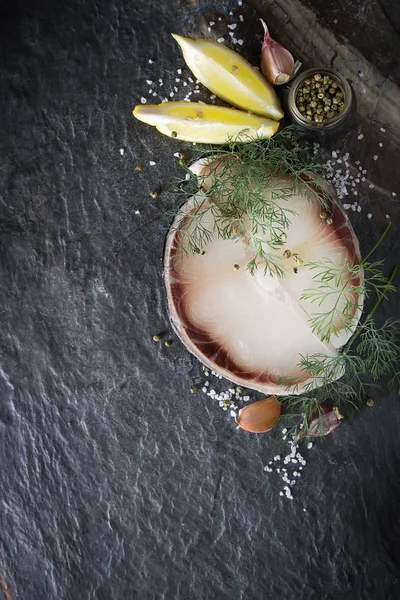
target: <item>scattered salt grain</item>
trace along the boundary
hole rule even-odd
[[[220,23],[222,21],[222,17],[219,17],[218,20]]]
[[[222,37],[221,37],[220,38],[219,37],[217,41],[218,43],[222,43],[226,40]]]
[[[379,147],[383,148],[381,147],[383,147],[383,143],[381,141],[379,144]]]
[[[374,161],[378,160],[379,156],[378,158],[378,155],[374,155],[373,158]]]
[[[242,23],[244,19],[243,15],[239,15],[239,19]]]
[[[374,188],[374,184],[370,183],[372,184],[369,184],[369,188],[372,189]]]
[[[242,0],[238,0],[238,6],[242,6],[243,3]]]
[[[242,46],[244,42],[242,41],[244,40],[240,39],[238,40],[238,44]]]
[[[234,35],[234,33],[233,32],[229,32],[229,36],[233,37]]]
[[[210,21],[209,24],[211,28],[215,23],[214,21]]]
[[[380,131],[383,133],[387,132],[386,131],[386,129],[382,127],[381,126]]]
[[[156,164],[156,162],[154,161],[149,161],[150,166],[155,166]]]
[[[362,78],[364,77],[364,73],[363,72],[359,72],[359,77]]]
[[[144,104],[147,102],[146,98],[142,97],[141,98],[141,103]]]
[[[149,59],[148,62],[149,64],[153,64],[153,60]]]
[[[207,27],[207,31],[210,32],[211,32],[211,27]]]
[[[139,210],[135,210],[135,214],[138,214],[136,215],[140,214],[140,211]]]
[[[210,97],[211,100],[215,99],[216,97],[215,93],[214,95],[213,93]]]
[[[348,203],[344,204],[343,203],[343,207],[345,210],[349,210],[351,208],[351,204],[346,204]]]
[[[182,69],[178,68],[177,71],[177,72],[180,76],[182,73]]]
[[[386,219],[390,219],[390,215],[387,214],[385,215]]]
[[[364,137],[364,135],[363,134],[359,134],[358,136],[358,140],[362,140]]]
[[[396,192],[392,192],[392,196],[395,197],[396,197],[397,193]]]
[[[124,148],[120,148],[120,150],[119,151],[121,156],[123,156],[125,151]]]
[[[146,83],[150,86],[154,83],[150,80],[146,80]]]
[[[174,92],[170,92],[169,96],[172,98],[174,96]]]
[[[368,219],[371,219],[372,217],[372,213],[368,213],[367,216]]]
[[[228,28],[232,30],[234,30],[237,26],[237,24],[228,24]]]

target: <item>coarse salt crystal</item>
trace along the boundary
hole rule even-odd
[[[135,214],[138,214],[136,215],[140,214],[140,211],[139,210],[135,210]]]
[[[368,213],[367,216],[368,219],[371,219],[372,217],[372,213]]]
[[[392,192],[392,196],[395,197],[396,197],[397,193],[396,192]]]
[[[154,161],[149,161],[149,163],[151,166],[155,166],[156,164],[156,162]]]
[[[383,133],[387,132],[386,131],[386,129],[382,127],[381,126],[380,131]]]
[[[211,28],[215,23],[214,21],[210,21],[209,24]]]
[[[215,99],[216,97],[215,93],[214,95],[213,93],[210,97],[211,100]]]
[[[378,160],[379,156],[378,158],[378,155],[374,155],[373,158],[374,161]]]
[[[229,32],[229,36],[233,37],[234,35],[234,33],[233,32]]]
[[[237,24],[228,24],[228,28],[232,30],[234,30],[237,26]]]
[[[362,209],[363,208],[359,205],[357,208],[357,212],[359,212],[360,213]]]
[[[358,136],[358,140],[362,140],[364,137],[364,135],[363,134],[359,134]]]
[[[177,71],[177,72],[180,76],[182,73],[182,69],[178,68]]]
[[[238,40],[238,44],[242,46],[244,42],[242,41],[244,40],[240,39]]]
[[[120,148],[119,153],[120,151],[121,156],[123,156],[125,151],[124,148]]]
[[[332,151],[331,156],[332,154],[332,157],[336,159],[338,155],[337,154],[335,151]]]
[[[243,15],[239,15],[239,19],[242,23],[244,19]]]
[[[372,184],[369,184],[369,188],[372,189],[374,188],[374,184],[370,183]]]
[[[236,412],[235,410],[231,410],[230,412],[230,416],[235,417],[236,417]]]
[[[154,83],[150,80],[146,80],[146,83],[150,86]]]
[[[141,98],[141,103],[144,104],[147,102],[146,98],[142,97]]]
[[[390,215],[387,214],[385,215],[386,219],[390,219]]]
[[[381,141],[379,144],[379,147],[383,148],[381,147],[383,147],[383,143]]]
[[[238,0],[238,6],[242,6],[243,3],[242,0]]]
[[[207,31],[210,32],[211,32],[211,27],[207,27]]]
[[[346,210],[349,210],[351,207],[351,205],[346,203],[347,204],[343,204],[343,208]]]
[[[174,96],[174,92],[170,92],[169,96],[172,97]]]
[[[149,59],[148,62],[149,64],[153,64],[153,60]]]
[[[223,37],[219,37],[221,38],[218,38],[217,42],[219,43],[223,43],[225,41]]]

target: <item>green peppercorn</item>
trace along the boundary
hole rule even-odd
[[[198,392],[199,388],[198,386],[194,384],[195,385],[192,385],[190,389],[191,393],[195,393]]]

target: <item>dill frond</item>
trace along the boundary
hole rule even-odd
[[[206,158],[208,166],[206,176],[196,178],[185,165],[186,179],[178,183],[173,189],[182,188],[174,197],[175,202],[179,201],[179,207],[199,189],[205,191],[206,205],[201,203],[190,212],[191,225],[183,239],[184,253],[202,251],[213,235],[225,240],[241,238],[254,253],[247,266],[250,274],[260,267],[268,274],[283,277],[284,273],[279,252],[283,244],[282,240],[294,214],[288,202],[293,195],[300,191],[311,200],[318,199],[324,208],[329,208],[332,200],[332,195],[323,177],[324,171],[321,161],[312,155],[310,147],[304,143],[300,144],[292,134],[292,129],[287,127],[268,140],[250,139],[243,135],[221,147],[199,145],[193,151],[191,159]],[[203,224],[206,206],[212,210],[213,222],[209,229]],[[274,183],[277,177],[287,181],[287,185],[278,191]]]

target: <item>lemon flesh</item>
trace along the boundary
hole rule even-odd
[[[195,40],[174,34],[172,35],[182,49],[186,64],[201,83],[220,98],[233,105],[266,117],[278,120],[284,116],[278,99],[271,84],[243,58],[235,52],[221,44],[210,40],[204,39]]]
[[[200,103],[183,101],[181,102],[168,102],[157,105],[137,105],[133,111],[133,115],[138,119],[148,124],[156,127],[159,132],[171,137],[181,140],[194,142],[222,144],[233,140],[243,142],[249,142],[256,138],[260,139],[269,138],[276,132],[279,126],[279,122],[234,109]]]

